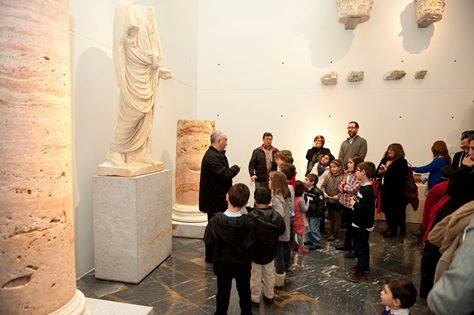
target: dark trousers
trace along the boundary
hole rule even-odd
[[[251,308],[252,308],[251,302],[250,279],[251,276],[250,267],[243,270],[235,270],[231,272],[217,275],[217,283],[216,306],[216,310],[215,314],[219,315],[223,314],[227,314],[229,303],[232,284],[232,279],[236,279],[236,285],[239,296],[239,303],[241,310],[241,314],[252,314]]]
[[[357,261],[356,268],[360,271],[368,271],[369,269],[370,252],[369,243],[369,238],[370,232],[365,229],[353,227],[355,253]]]
[[[426,299],[428,295],[434,284],[434,279],[437,265],[441,256],[439,249],[439,247],[429,242],[426,242],[423,253],[421,264],[421,275],[420,292],[419,297]]]
[[[353,234],[352,219],[353,213],[352,215],[353,210],[344,206],[341,205],[342,216],[346,226],[346,230],[344,243],[344,247],[346,247],[346,249],[351,250],[354,248],[353,244],[354,242],[353,238],[354,238]]]
[[[209,248],[205,243],[205,261],[209,263],[212,263],[213,261],[213,248]],[[208,224],[215,214],[216,213],[207,213],[208,220]]]
[[[406,234],[406,205],[392,205],[388,204],[387,206],[384,206],[384,212],[386,219],[389,231],[394,234],[397,234],[398,228],[399,228],[402,235]]]

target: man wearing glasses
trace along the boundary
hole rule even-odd
[[[363,138],[358,135],[359,125],[356,121],[350,121],[348,125],[347,129],[349,137],[345,140],[343,142],[341,145],[338,158],[343,161],[345,168],[347,168],[347,163],[350,157],[356,155],[364,159],[365,159],[368,150],[367,145],[367,141]]]

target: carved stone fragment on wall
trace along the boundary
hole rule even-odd
[[[205,222],[207,219],[207,215],[199,211],[199,188],[201,161],[206,151],[210,145],[210,137],[215,128],[215,121],[203,120],[179,120],[177,124],[177,140],[175,185],[176,191],[176,203],[173,208],[173,220],[184,222]]]
[[[384,80],[399,80],[405,77],[406,73],[404,70],[392,70],[394,71],[390,71],[384,74]]]
[[[160,79],[169,79],[173,76],[170,71],[161,67],[162,55],[156,22],[154,8],[150,6],[135,5],[133,1],[127,0],[122,2],[117,6],[114,23],[114,60],[119,88],[119,113],[115,127],[112,141],[105,162],[99,166],[97,171],[101,175],[134,176],[163,170],[163,163],[153,160],[151,156],[151,135],[154,110],[157,94],[157,89]]]
[[[337,85],[338,73],[333,71],[324,75],[320,78],[321,83],[325,85]]]
[[[425,28],[433,23],[441,20],[444,10],[445,0],[415,0],[414,3],[416,15],[416,21],[419,28]]]
[[[420,71],[416,71],[415,75],[415,79],[424,79],[427,73],[427,70],[418,70]]]
[[[364,71],[350,71],[347,78],[348,82],[359,82],[363,80],[364,78]]]
[[[365,22],[369,19],[371,10],[374,0],[336,0],[336,5],[338,13],[339,18],[339,22],[345,25],[345,29],[355,29],[357,24]]]

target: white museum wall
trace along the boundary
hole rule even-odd
[[[94,267],[92,219],[92,199],[91,182],[97,166],[103,162],[111,139],[118,112],[118,92],[113,61],[112,45],[113,23],[115,8],[118,1],[71,0],[70,5],[72,19],[73,41],[73,115],[76,179],[75,202],[76,206],[75,223],[76,269],[78,278]],[[174,78],[167,81],[161,81],[158,91],[158,97],[153,126],[153,155],[155,159],[165,162],[165,168],[174,171],[176,144],[176,120],[181,119],[193,119],[196,115],[197,25],[197,1],[184,0],[162,1],[140,1],[136,3],[155,6],[157,20],[164,57],[162,66],[173,70]]]
[[[417,28],[412,0],[386,1],[376,0],[369,21],[359,25],[354,31],[346,30],[337,20],[335,1],[319,0],[287,1],[283,0],[240,1],[220,0],[201,0],[199,4],[198,37],[198,70],[197,119],[215,119],[217,127],[229,134],[228,156],[231,165],[235,163],[244,168],[235,179],[239,182],[249,183],[247,168],[252,150],[260,145],[263,132],[270,131],[274,134],[274,145],[280,149],[290,149],[294,155],[299,179],[303,176],[306,166],[305,154],[316,134],[323,134],[327,139],[326,145],[334,154],[338,153],[340,144],[346,137],[346,123],[353,119],[361,123],[360,135],[367,139],[369,148],[367,159],[378,163],[389,143],[398,142],[403,144],[409,161],[416,166],[431,161],[430,147],[434,140],[444,139],[452,151],[458,151],[460,133],[467,129],[474,129],[474,35],[474,0],[447,1],[443,20],[425,29]],[[332,71],[340,73],[337,86],[323,86],[320,82],[320,75]],[[383,81],[384,72],[396,69],[407,70],[407,76],[399,81]],[[359,83],[346,82],[347,73],[352,70],[365,70],[365,79]],[[429,70],[425,80],[414,80],[414,72],[423,69]]]
[[[353,31],[347,31],[337,21],[335,0],[305,0],[294,2],[279,0],[241,1],[219,0],[137,0],[139,4],[155,6],[164,55],[163,66],[174,71],[174,79],[161,82],[153,129],[153,155],[174,172],[176,133],[176,120],[181,119],[215,119],[218,127],[229,134],[228,156],[230,163],[238,163],[243,169],[235,181],[249,183],[246,169],[253,148],[259,145],[263,131],[273,131],[276,147],[293,150],[299,175],[304,173],[306,163],[304,156],[315,134],[321,133],[326,136],[328,147],[337,154],[341,141],[346,137],[346,122],[357,119],[361,125],[360,134],[369,141],[368,159],[377,162],[390,142],[401,142],[406,149],[408,160],[414,164],[426,163],[431,159],[429,148],[434,140],[444,139],[453,150],[457,150],[460,131],[474,127],[474,60],[473,56],[474,2],[470,0],[447,1],[443,20],[425,29],[417,29],[411,0],[376,1],[369,21],[360,25]],[[112,53],[113,16],[117,1],[71,0],[73,39],[74,130],[76,177],[76,268],[78,277],[93,268],[93,253],[91,179],[98,164],[103,162],[112,134],[118,110],[118,97]],[[320,75],[333,70],[339,72],[339,83],[335,86],[321,86]],[[402,81],[390,82],[382,80],[383,73],[395,69],[407,70],[407,75]],[[365,70],[365,80],[359,83],[348,83],[345,78],[350,70]],[[428,69],[426,78],[420,81],[413,78],[415,70]]]

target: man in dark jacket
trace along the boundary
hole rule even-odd
[[[232,279],[235,279],[240,301],[241,314],[251,314],[250,279],[251,262],[250,258],[249,249],[251,243],[249,223],[247,215],[241,213],[241,209],[247,204],[250,193],[248,187],[243,184],[235,184],[230,189],[227,195],[228,209],[223,213],[217,213],[210,221],[207,227],[204,239],[207,247],[213,251],[213,271],[217,278],[216,310],[215,314],[227,314],[232,284]]]
[[[277,166],[275,162],[275,154],[279,150],[272,146],[273,135],[269,132],[265,132],[263,135],[263,144],[259,147],[254,150],[251,157],[248,168],[249,168],[249,174],[252,182],[255,182],[255,187],[256,189],[263,186],[268,186],[268,180],[270,171],[277,171]]]
[[[255,208],[249,208],[249,219],[252,239],[251,254],[252,264],[250,289],[251,287],[252,305],[259,306],[262,289],[262,279],[263,281],[263,298],[266,303],[272,303],[274,296],[275,270],[274,259],[277,253],[278,245],[278,237],[284,233],[286,228],[285,223],[281,215],[270,206],[272,194],[268,187],[261,187],[256,189],[254,194]]]
[[[203,157],[201,165],[199,201],[199,210],[207,214],[209,222],[214,215],[219,212],[224,212],[227,208],[226,195],[232,185],[232,178],[236,176],[240,169],[236,164],[230,167],[225,153],[225,149],[227,145],[227,136],[220,131],[214,131],[211,136],[211,145]],[[212,254],[206,246],[205,258],[206,262],[212,262]]]

